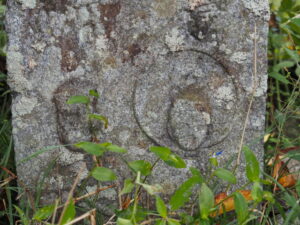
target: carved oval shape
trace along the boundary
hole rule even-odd
[[[238,100],[237,89],[230,75],[223,66],[210,56],[202,53],[190,51],[186,51],[169,56],[168,64],[162,64],[159,59],[143,74],[136,80],[136,88],[134,92],[134,104],[135,118],[139,126],[147,136],[157,144],[169,146],[174,144],[182,150],[187,151],[198,151],[202,148],[210,147],[224,140],[228,135],[231,129],[231,125],[236,109],[236,104]],[[180,67],[177,65],[185,65]]]

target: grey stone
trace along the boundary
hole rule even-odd
[[[264,128],[265,101],[267,86],[267,38],[269,13],[267,0],[83,0],[59,0],[54,3],[49,0],[38,1],[34,0],[8,0],[8,6],[6,26],[9,37],[8,56],[9,83],[13,93],[13,130],[17,163],[46,146],[66,145],[81,141],[88,141],[92,138],[85,118],[86,109],[77,105],[66,105],[66,100],[73,95],[88,94],[89,89],[96,89],[101,97],[93,103],[92,111],[107,116],[110,126],[106,129],[98,124],[96,132],[101,141],[107,141],[127,148],[129,153],[124,157],[128,160],[144,159],[154,162],[156,158],[147,149],[152,145],[167,146],[186,160],[188,167],[197,167],[206,175],[208,159],[215,152],[224,151],[219,158],[221,166],[237,155],[254,83],[258,83],[245,134],[245,141],[262,161],[263,157],[263,148],[262,139]],[[58,194],[65,195],[83,162],[85,166],[82,178],[86,177],[92,163],[90,157],[72,146],[61,146],[18,165],[18,177],[22,184],[33,190],[43,171],[53,160],[57,161],[47,181],[44,193],[44,200],[51,200]],[[151,183],[160,183],[164,188],[166,194],[171,194],[175,189],[188,175],[188,169],[173,169],[159,162],[150,180]],[[114,168],[120,177],[128,177],[128,171],[122,161],[116,155],[109,155],[103,158],[103,164],[110,168]],[[107,202],[116,198],[117,191],[112,189],[102,193]],[[239,184],[245,183],[244,164],[240,164],[238,171]],[[254,38],[257,43],[257,74],[254,76]],[[93,189],[92,183],[88,188]]]

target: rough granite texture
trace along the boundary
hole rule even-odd
[[[9,37],[8,56],[9,83],[13,94],[13,130],[17,162],[46,146],[63,145],[91,139],[82,106],[66,105],[66,100],[73,95],[87,94],[89,89],[97,89],[101,98],[93,104],[92,111],[107,116],[110,123],[108,129],[98,126],[97,132],[101,140],[118,144],[128,149],[127,160],[145,159],[152,162],[156,159],[147,149],[152,145],[167,146],[186,160],[188,167],[197,167],[205,174],[209,157],[214,153],[223,150],[220,160],[222,165],[237,153],[254,81],[253,71],[254,59],[254,39],[257,39],[257,87],[254,100],[246,130],[245,141],[255,152],[259,159],[263,160],[263,146],[262,141],[265,119],[265,100],[267,88],[267,40],[269,11],[267,0],[55,0],[8,0],[8,6],[6,26]],[[17,166],[19,181],[29,188],[34,188],[45,169],[51,162],[57,161],[48,179],[44,194],[44,202],[49,201],[59,194],[65,196],[83,161],[85,166],[82,179],[87,175],[92,162],[89,156],[71,147],[59,147]],[[189,174],[188,169],[173,169],[159,162],[150,183],[160,183],[164,188],[166,194],[171,194],[175,189]],[[114,169],[122,177],[128,176],[123,162],[114,155],[109,155],[102,160],[104,165]],[[102,193],[106,205],[113,202],[117,194],[117,189],[111,189]],[[239,167],[238,175],[240,184],[245,182],[244,164]],[[87,190],[93,190],[96,186],[91,184]],[[256,24],[257,30],[256,38],[254,31]]]

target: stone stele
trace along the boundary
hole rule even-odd
[[[19,184],[32,190],[45,177],[43,201],[49,202],[59,195],[65,196],[81,167],[84,167],[80,181],[86,177],[93,161],[89,155],[71,146],[53,148],[26,161],[21,161],[48,146],[66,145],[91,140],[84,107],[80,105],[67,105],[65,100],[74,95],[87,95],[90,89],[96,89],[100,95],[99,100],[94,100],[91,108],[92,112],[106,116],[110,122],[108,128],[104,129],[100,122],[94,125],[100,141],[110,142],[128,149],[128,154],[123,156],[127,161],[142,159],[153,162],[157,159],[149,150],[149,146],[155,145],[166,146],[185,159],[188,169],[174,169],[160,162],[153,172],[150,183],[159,183],[164,189],[166,195],[171,194],[176,188],[189,174],[189,167],[199,168],[205,175],[209,157],[214,153],[223,151],[219,158],[221,165],[233,159],[233,165],[243,136],[245,141],[256,154],[259,160],[263,160],[263,146],[262,141],[265,119],[265,102],[267,87],[267,40],[269,11],[268,13],[268,0],[57,0],[8,0],[6,26],[9,38],[7,57],[8,61],[9,81],[12,90],[13,102],[12,106],[13,130]],[[120,178],[118,182],[121,189],[123,178],[129,174],[123,161],[115,154],[109,154],[102,158],[102,165],[114,169]],[[106,200],[105,204],[117,204],[117,188],[105,191],[100,195]],[[239,167],[237,175],[240,184],[245,182],[244,167],[243,162]],[[86,188],[89,192],[98,186],[90,181]],[[245,122],[251,98],[253,102],[245,128]],[[46,168],[50,168],[49,174],[45,175]]]

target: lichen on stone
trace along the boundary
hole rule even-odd
[[[269,18],[269,13],[268,9],[269,9],[268,1],[254,0],[242,0],[242,2],[246,8],[252,12],[255,16],[259,16],[264,18],[266,20],[270,19]]]
[[[18,2],[22,4],[22,9],[32,9],[36,7],[36,0],[17,0]]]
[[[170,49],[172,51],[178,51],[183,49],[184,43],[184,34],[180,31],[178,27],[173,27],[170,33],[168,33],[165,37],[165,41],[167,45]]]
[[[24,69],[24,59],[23,55],[19,52],[15,51],[10,51],[10,49],[7,53],[8,76],[8,78],[11,87],[14,91],[21,92],[25,90],[29,90],[32,85],[31,84],[23,75]]]
[[[38,102],[37,98],[32,97],[30,98],[25,96],[21,96],[23,97],[19,98],[19,101],[15,108],[16,114],[20,115],[18,116],[23,116],[31,113],[34,108],[35,108],[38,103]]]
[[[177,0],[154,0],[153,5],[154,10],[158,13],[159,16],[164,17],[170,17],[174,15],[176,13],[177,9]]]
[[[248,60],[252,59],[251,58],[251,52],[250,54],[247,52],[234,52],[230,58],[231,61],[237,63],[241,64],[246,62]],[[250,56],[250,59],[249,58]]]

